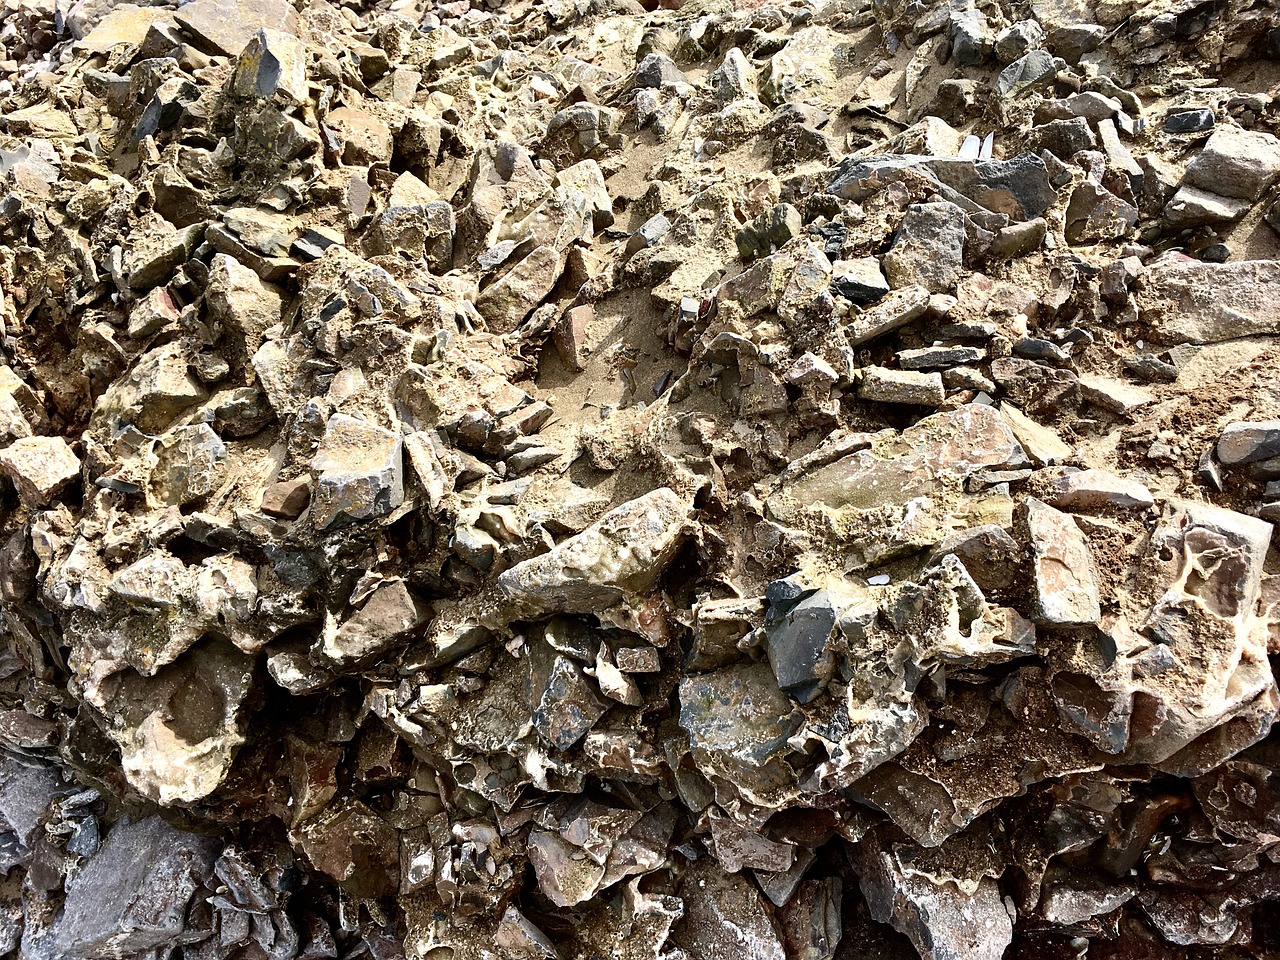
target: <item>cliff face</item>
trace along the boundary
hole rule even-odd
[[[1277,738],[1280,564],[1270,549],[1280,502],[1280,11],[1267,0],[950,1],[367,3],[195,0],[175,5],[2,0],[0,58],[0,957],[234,960],[757,957],[781,960],[1270,956],[1280,949],[1280,744]]]

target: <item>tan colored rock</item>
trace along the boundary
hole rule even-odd
[[[81,462],[63,438],[36,436],[18,439],[0,452],[0,470],[14,482],[21,500],[28,508],[37,508],[48,504],[80,474]]]

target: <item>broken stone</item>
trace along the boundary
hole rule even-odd
[[[48,504],[81,474],[81,462],[62,437],[33,437],[19,438],[0,452],[0,470],[13,482],[24,505],[33,509]]]
[[[1026,533],[1031,546],[1037,602],[1036,616],[1043,623],[1066,626],[1094,624],[1101,615],[1096,567],[1088,541],[1072,519],[1035,498],[1027,498],[1026,503]]]
[[[324,529],[340,519],[351,520],[368,519],[386,514],[402,503],[404,498],[402,441],[398,434],[362,420],[343,414],[336,414],[327,421],[323,440],[311,465],[317,480],[311,514],[317,529]]]

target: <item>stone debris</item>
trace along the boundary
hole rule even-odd
[[[997,0],[608,0],[172,0],[0,0],[0,957],[27,960],[561,960],[1272,957],[1280,925],[1280,558],[1271,548],[1280,500],[1280,12],[1270,0]]]

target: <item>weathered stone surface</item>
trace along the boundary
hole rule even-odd
[[[1037,602],[1037,614],[1040,621],[1049,624],[1067,626],[1093,624],[1101,617],[1097,571],[1088,541],[1072,519],[1033,497],[1026,500],[1026,534],[1031,547]]]
[[[687,503],[670,488],[661,488],[614,508],[581,533],[561,543],[546,554],[520,563],[500,576],[498,586],[511,601],[543,612],[560,611],[595,611],[628,595],[650,590],[676,553],[686,534],[689,511]]]
[[[62,437],[25,437],[16,440],[0,452],[0,469],[14,484],[23,503],[32,508],[47,505],[80,475],[81,462]]]
[[[1243,261],[1215,264],[1173,258],[1160,261],[1147,269],[1139,280],[1136,302],[1141,319],[1150,324],[1155,337],[1162,343],[1215,343],[1250,336],[1275,334],[1280,328],[1280,266],[1273,261]]]
[[[102,847],[67,884],[64,913],[56,928],[63,957],[125,956],[183,941],[188,909],[197,890],[211,881],[216,845],[211,839],[177,830],[155,815],[136,821],[123,819],[108,832]]]
[[[324,437],[311,464],[316,480],[311,516],[317,528],[322,529],[341,519],[354,520],[374,518],[388,513],[404,501],[403,442],[397,433],[345,414],[335,414],[326,424]]]
[[[178,24],[215,53],[232,57],[239,56],[258,31],[265,28],[291,34],[298,34],[298,18],[292,7],[281,0],[192,0],[179,8],[175,15]]]
[[[952,290],[960,276],[965,238],[965,217],[963,211],[953,203],[914,204],[908,208],[892,247],[884,258],[885,273],[894,288],[922,286],[931,293],[944,293]]]
[[[1269,134],[1224,125],[1215,129],[1202,150],[1187,167],[1184,184],[1224,196],[1254,202],[1280,177],[1280,140]]]

